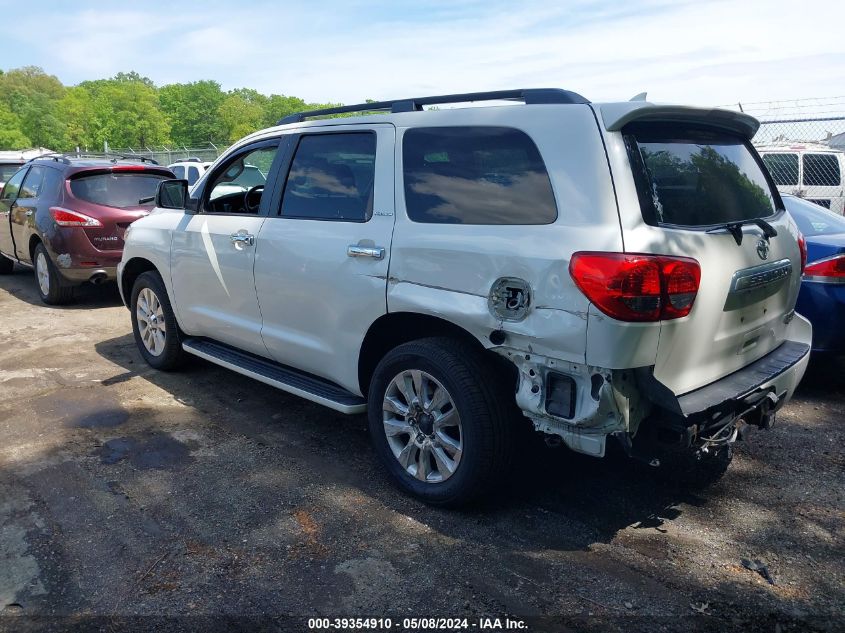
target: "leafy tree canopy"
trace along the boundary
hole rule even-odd
[[[22,149],[39,146],[61,151],[85,150],[102,151],[106,142],[110,148],[132,148],[138,150],[155,146],[182,147],[201,147],[210,143],[225,145],[259,129],[274,125],[282,117],[301,110],[338,105],[307,103],[298,97],[274,94],[266,95],[246,87],[224,92],[218,82],[207,80],[158,86],[150,79],[134,71],[117,73],[113,78],[85,81],[76,86],[65,86],[54,76],[35,66],[0,71],[0,149]]]

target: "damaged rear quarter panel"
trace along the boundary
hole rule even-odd
[[[555,196],[558,214],[555,223],[544,225],[481,225],[418,223],[410,221],[406,210],[402,164],[402,142],[407,128],[398,127],[396,149],[397,215],[392,248],[387,296],[389,312],[414,312],[441,317],[469,331],[488,348],[493,346],[488,337],[493,330],[503,329],[507,336],[505,345],[513,349],[578,363],[585,363],[588,301],[572,281],[567,268],[573,252],[581,250],[622,250],[621,233],[607,158],[592,110],[586,106],[545,106],[541,108],[479,108],[427,113],[427,125],[438,126],[441,117],[443,125],[496,126],[520,129],[532,139],[542,155]],[[492,315],[487,301],[498,278],[524,280],[531,289],[530,308],[522,321],[507,321]]]

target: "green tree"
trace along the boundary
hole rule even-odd
[[[165,116],[161,110],[157,90],[144,79],[135,79],[131,73],[119,75],[113,79],[84,82],[79,86],[90,93],[92,102],[92,116],[88,137],[93,145],[99,149],[106,141],[111,148],[141,148],[169,143],[169,134],[170,128]]]
[[[69,150],[74,150],[78,147],[82,149],[97,149],[91,134],[93,126],[94,110],[93,100],[90,93],[85,89],[77,86],[68,88],[63,98],[58,102],[57,109],[58,117],[64,124],[64,143],[56,149]]]
[[[250,95],[245,95],[240,91],[231,91],[218,108],[218,114],[225,142],[233,142],[261,128],[264,117],[264,110],[260,102],[250,99]]]
[[[297,97],[273,94],[268,99],[264,111],[264,116],[262,124],[265,127],[275,126],[280,119],[291,114],[309,109],[308,104],[303,100]]]
[[[57,103],[64,96],[65,88],[55,76],[48,75],[39,67],[30,66],[9,71],[0,76],[0,97],[10,111],[16,115],[19,121],[17,130],[29,139],[30,145],[54,148],[61,146],[64,141],[64,125],[57,113]]]
[[[163,86],[158,93],[161,107],[171,127],[171,139],[176,145],[189,146],[197,146],[225,140],[218,111],[225,98],[219,83],[209,79],[185,84],[172,84]]]
[[[5,150],[15,150],[28,148],[32,146],[32,142],[21,130],[21,122],[18,116],[11,111],[5,103],[0,103],[0,149]]]

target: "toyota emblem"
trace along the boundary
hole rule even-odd
[[[769,244],[767,240],[761,238],[758,242],[756,247],[757,253],[761,260],[766,260],[769,255]]]

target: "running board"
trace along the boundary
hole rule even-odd
[[[187,352],[216,364],[274,387],[346,414],[358,414],[366,411],[366,400],[327,380],[208,339],[200,338],[188,338],[183,341],[182,348]]]

